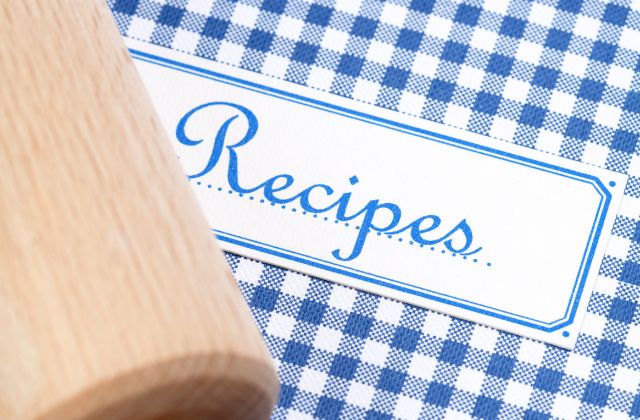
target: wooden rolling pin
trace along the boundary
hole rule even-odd
[[[120,37],[104,0],[5,0],[0,5],[0,418],[4,420],[25,419],[148,419],[266,418],[279,392],[274,370],[258,331],[217,246]]]

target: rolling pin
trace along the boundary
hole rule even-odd
[[[4,420],[160,419],[268,418],[278,392],[275,373],[266,348],[185,177],[119,34],[105,0],[4,0],[0,5],[0,418]]]

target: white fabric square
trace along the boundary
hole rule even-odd
[[[609,239],[606,250],[606,253],[611,256],[616,257],[623,260],[626,260],[629,250],[631,246],[631,242],[629,239],[612,234]],[[605,150],[609,150],[606,147],[602,146]]]
[[[487,327],[479,325],[476,325],[473,330],[470,342],[470,346],[489,352],[493,352],[496,343],[499,335],[498,331],[492,328]]]
[[[559,153],[563,140],[563,136],[559,133],[544,129],[540,130],[536,144],[536,148],[543,151],[550,153],[555,154]]]
[[[304,298],[309,285],[310,280],[308,276],[298,273],[288,271],[285,276],[281,290],[285,293],[300,298]]]
[[[474,67],[466,65],[462,65],[459,73],[457,79],[458,84],[475,90],[479,90],[482,84],[484,77],[485,73],[484,71]]]
[[[127,31],[127,36],[140,40],[149,41],[155,27],[155,22],[135,16],[131,20],[131,22]]]
[[[360,355],[360,359],[365,362],[378,366],[382,366],[385,364],[390,348],[387,344],[372,340],[367,339],[364,345]]]
[[[462,128],[466,128],[471,114],[471,112],[468,108],[460,106],[454,104],[450,104],[447,109],[444,119],[444,123],[452,126]]]
[[[604,407],[602,415],[602,418],[608,420],[627,420],[629,419],[629,415],[625,412],[619,411],[611,407]]]
[[[590,335],[594,337],[602,337],[606,324],[606,317],[587,312],[584,319],[582,326],[581,333]]]
[[[322,67],[316,66],[312,66],[307,80],[307,84],[312,87],[322,90],[329,90],[333,81],[335,73],[331,70]]]
[[[623,89],[627,89],[630,87],[633,80],[634,74],[633,70],[616,65],[611,65],[608,76],[607,80],[607,84]]]
[[[597,278],[594,289],[595,292],[605,295],[613,297],[616,293],[618,284],[618,281],[609,278],[603,275],[599,275]]]
[[[435,358],[418,353],[414,353],[409,366],[407,372],[415,377],[426,380],[431,380],[435,371],[438,362]]]
[[[390,61],[394,51],[394,47],[392,45],[384,43],[377,41],[372,41],[367,52],[366,58],[367,60],[381,64],[387,65]]]
[[[279,36],[293,40],[298,40],[304,26],[304,21],[287,16],[282,16],[279,21],[278,26],[275,32]]]
[[[258,284],[261,274],[265,266],[262,263],[243,258],[241,258],[238,263],[234,276],[236,280],[251,284]]]
[[[239,65],[243,55],[244,51],[244,47],[238,45],[231,42],[223,41],[220,46],[216,56],[216,59],[221,62],[233,65]]]
[[[489,135],[490,136],[499,139],[508,141],[512,142],[514,138],[517,127],[517,123],[515,121],[498,117],[493,120]]]
[[[474,32],[470,44],[474,48],[490,52],[494,51],[495,44],[497,40],[498,34],[494,32],[478,27]]]
[[[569,354],[564,371],[567,374],[583,379],[587,379],[589,378],[593,363],[593,359],[590,357],[584,356],[578,353],[573,352]]]
[[[262,70],[264,74],[278,78],[284,78],[289,64],[289,60],[283,57],[273,54],[267,54],[263,63]]]
[[[636,155],[633,155],[629,164],[628,170],[628,174],[634,176],[640,176],[640,156]]]
[[[541,365],[544,355],[545,349],[545,345],[539,342],[528,339],[525,339],[521,341],[517,359],[520,361],[529,363],[535,366]]]
[[[530,42],[525,40],[519,43],[518,48],[515,55],[518,60],[532,64],[536,65],[539,63],[541,55],[543,50],[543,46],[537,43]]]
[[[425,33],[433,37],[445,40],[449,39],[449,34],[454,23],[449,19],[435,15],[430,15],[426,26]]]
[[[360,10],[361,0],[337,0],[333,7],[338,10],[348,13],[355,14]]]
[[[456,380],[456,388],[469,392],[473,394],[479,394],[484,380],[485,374],[484,372],[481,372],[474,369],[463,366],[461,367]]]
[[[508,11],[509,2],[502,0],[485,0],[482,6],[485,10],[491,11],[498,14],[504,15]]]
[[[408,10],[404,7],[389,2],[385,2],[381,13],[379,19],[382,22],[400,27],[402,27]]]
[[[573,108],[576,100],[576,96],[560,91],[555,90],[552,94],[550,98],[548,106],[549,110],[565,115],[573,115]]]
[[[594,119],[595,122],[604,126],[616,129],[618,126],[619,121],[622,114],[622,110],[618,107],[601,102],[598,106]]]
[[[357,293],[354,289],[339,285],[335,285],[332,289],[331,295],[329,301],[329,305],[335,308],[344,310],[345,311],[350,311],[352,307],[356,297]]]
[[[422,331],[427,334],[441,338],[446,338],[448,333],[449,328],[451,323],[451,319],[449,316],[438,313],[429,313],[426,318],[424,322]]]
[[[322,394],[323,389],[327,379],[327,374],[310,368],[305,367],[301,375],[300,379],[298,383],[298,387],[303,390],[315,394]]]
[[[573,34],[581,36],[592,40],[596,40],[600,26],[600,21],[590,17],[583,15],[578,14],[577,17],[576,22],[573,28]]]
[[[625,367],[621,366],[617,366],[613,381],[613,385],[614,387],[630,393],[636,393],[640,384],[640,372],[636,370],[629,369]]]
[[[609,150],[609,148],[592,142],[587,142],[581,160],[586,163],[589,163],[596,166],[604,167],[605,165]]]
[[[345,32],[333,29],[334,28],[328,28],[325,32],[321,44],[322,48],[339,52],[343,52],[345,49],[349,38],[349,34]]]
[[[534,389],[529,385],[524,384],[519,382],[510,380],[507,385],[503,398],[506,403],[519,407],[526,408],[528,405],[530,397]]]
[[[325,326],[320,326],[317,331],[315,336],[314,343],[314,347],[328,352],[335,353],[339,347],[342,336],[341,332],[330,328]]]
[[[619,211],[618,212],[620,215],[631,218],[637,218],[640,213],[640,198],[628,196],[624,195],[622,199]]]
[[[618,41],[618,45],[623,48],[631,50],[635,52],[640,52],[640,31],[627,27],[625,27],[622,32]]]
[[[351,383],[345,399],[347,403],[360,407],[365,408],[369,408],[376,389],[368,385],[353,381]]]
[[[172,48],[189,53],[194,53],[201,37],[199,34],[181,29],[178,29],[175,34],[174,38],[172,42]]]
[[[209,15],[211,11],[213,6],[214,0],[189,0],[186,7],[187,10],[207,16]]]
[[[398,105],[398,111],[412,115],[420,116],[425,102],[425,96],[406,91],[402,95],[400,101]]]
[[[583,56],[572,53],[566,53],[563,60],[561,67],[562,72],[573,75],[579,77],[583,77],[586,71],[589,62],[588,58]]]
[[[238,3],[235,8],[230,20],[235,24],[252,28],[255,26],[259,13],[259,9],[255,7],[246,5],[241,3]]]
[[[414,60],[412,67],[412,72],[418,74],[430,77],[434,76],[436,72],[439,61],[440,60],[436,57],[422,53],[417,53]]]
[[[532,3],[528,18],[528,21],[545,27],[550,27],[552,24],[555,12],[554,8],[549,6],[538,3]]]
[[[502,93],[502,96],[508,99],[519,102],[523,103],[526,101],[527,97],[530,87],[529,83],[514,78],[508,77],[505,83],[505,86]]]
[[[357,100],[369,103],[375,103],[377,97],[380,89],[380,85],[374,82],[369,81],[365,79],[357,79],[352,93],[352,97]]]
[[[270,335],[288,340],[291,338],[291,335],[295,326],[296,320],[292,317],[284,315],[274,312],[271,316],[267,325],[266,329],[266,333]]]
[[[554,400],[552,409],[551,414],[555,418],[570,420],[577,418],[578,413],[580,405],[580,400],[566,396],[558,393]]]
[[[403,313],[404,308],[404,304],[398,301],[385,298],[381,298],[379,302],[376,312],[375,316],[377,320],[383,321],[390,324],[395,325],[399,324]]]
[[[403,395],[401,395],[397,400],[393,414],[394,414],[394,417],[401,419],[415,419],[419,418],[420,414],[423,404],[422,402],[413,398]]]
[[[640,349],[640,325],[630,325],[629,330],[626,341],[625,340],[625,345],[631,347],[638,349]]]

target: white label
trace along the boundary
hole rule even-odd
[[[130,42],[131,52],[201,204],[224,249],[329,280],[569,348],[574,346],[627,178],[623,175],[517,146],[194,57],[137,42]]]

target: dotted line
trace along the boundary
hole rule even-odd
[[[476,258],[471,258],[466,255],[461,255],[457,253],[452,253],[441,248],[440,253],[444,255],[448,254],[454,257],[461,257],[462,260],[468,260],[474,263],[480,263],[481,261]],[[426,248],[435,253],[438,250],[433,246],[430,247],[423,244],[418,244],[411,240],[406,240],[400,237],[395,239],[399,242],[406,242],[411,246],[417,246],[421,248]],[[323,220],[329,222],[329,217],[318,216],[316,213],[309,213],[306,211],[291,207],[290,210],[294,213],[299,213],[303,215],[311,214],[313,218]],[[264,199],[257,200],[254,196],[249,195],[248,198],[252,201],[258,201],[261,203],[267,203],[274,207],[278,204]],[[342,221],[332,219],[335,224],[344,224],[345,227],[353,226],[357,231],[361,227],[357,225],[354,226],[347,222],[340,222]],[[240,197],[244,197],[247,195],[230,190],[225,190],[230,195],[236,194]],[[225,192],[224,188],[218,187],[215,189],[219,192]],[[214,187],[210,184],[206,184],[206,188],[210,189],[214,189]],[[196,181],[196,185],[201,186],[205,185],[200,181]],[[486,262],[486,267],[492,267],[492,262]],[[280,205],[281,209],[287,209],[287,205]],[[389,239],[394,239],[394,236],[390,235],[385,235]],[[377,232],[377,236],[383,236],[382,232]]]

